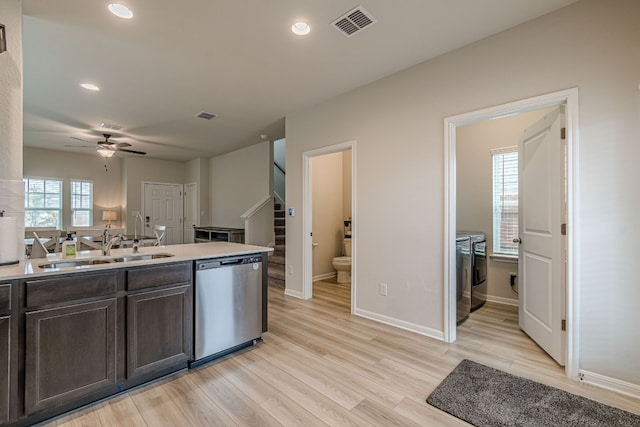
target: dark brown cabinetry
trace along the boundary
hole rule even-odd
[[[10,399],[10,391],[9,387],[10,383],[10,338],[11,316],[0,316],[0,423],[7,422],[9,418]]]
[[[25,283],[26,308],[24,329],[25,355],[24,367],[25,379],[24,407],[27,415],[47,409],[63,406],[68,403],[105,396],[116,391],[117,287],[117,273],[111,272],[99,274],[80,274],[58,278],[29,281]]]
[[[171,367],[186,367],[188,361],[192,356],[192,263],[183,263],[133,269],[127,271],[127,364],[127,377],[134,380],[138,377],[144,377]]]
[[[10,418],[11,375],[12,371],[11,366],[11,355],[13,347],[11,339],[12,321],[11,311],[12,307],[11,299],[12,285],[9,283],[0,284],[0,423],[6,423]]]
[[[36,311],[26,313],[25,362],[25,410],[27,414],[54,407],[92,395],[109,394],[116,392],[116,298],[110,298],[101,301],[68,305],[63,307]]]

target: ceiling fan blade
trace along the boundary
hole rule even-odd
[[[72,139],[76,140],[90,144],[94,144],[93,143],[77,137],[71,136],[70,139]]]
[[[65,144],[64,147],[81,148],[93,149],[96,147],[92,146],[87,146],[71,145]]]
[[[130,153],[142,155],[146,155],[146,152],[139,151],[133,150],[128,149],[116,148],[117,151],[121,151]]]
[[[132,145],[130,143],[124,142],[118,142],[120,143],[115,143],[115,146],[119,149],[127,147],[131,147]]]

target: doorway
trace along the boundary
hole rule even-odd
[[[458,127],[488,120],[566,104],[567,149],[566,154],[567,177],[566,181],[567,203],[567,220],[566,301],[566,361],[565,372],[569,376],[577,379],[578,319],[576,313],[578,306],[576,273],[578,230],[576,207],[577,203],[578,174],[577,167],[577,117],[578,95],[577,89],[570,89],[524,100],[446,118],[445,123],[445,222],[444,251],[445,255],[444,318],[444,333],[445,341],[453,343],[456,339],[456,296],[455,245],[457,208],[456,203],[456,140]]]
[[[355,208],[355,176],[355,161],[356,157],[355,140],[322,148],[303,153],[303,263],[303,299],[313,298],[314,263],[313,258],[314,243],[318,243],[317,248],[323,243],[313,240],[318,237],[313,235],[314,228],[318,223],[314,224],[314,189],[319,187],[314,185],[314,172],[313,165],[315,161],[323,156],[332,155],[339,153],[350,152],[351,156],[341,156],[347,159],[348,164],[341,168],[339,173],[347,172],[350,176],[350,184],[344,192],[346,198],[339,204],[348,206],[352,222],[351,231],[353,238],[351,248],[351,286],[350,311],[354,312],[355,302],[356,276],[356,230],[357,224]],[[339,223],[333,225],[333,233],[330,237],[332,242],[328,245],[341,245],[343,240],[337,238],[343,236],[343,214],[337,214],[340,218]],[[338,177],[341,182],[342,177]],[[340,248],[331,248],[338,250]],[[331,259],[326,261],[330,263]]]

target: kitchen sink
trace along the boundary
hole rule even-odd
[[[80,267],[104,264],[112,262],[110,259],[82,259],[80,260],[66,260],[54,261],[47,263],[39,264],[38,267],[45,269],[56,269],[65,268]]]
[[[125,262],[141,260],[149,260],[165,258],[169,257],[173,257],[175,255],[168,253],[154,253],[152,254],[131,254],[113,258],[112,259],[113,262]]]

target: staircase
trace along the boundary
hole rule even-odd
[[[284,288],[285,282],[285,212],[280,204],[274,204],[274,221],[275,245],[273,254],[269,257],[268,268],[268,283],[274,285]]]

